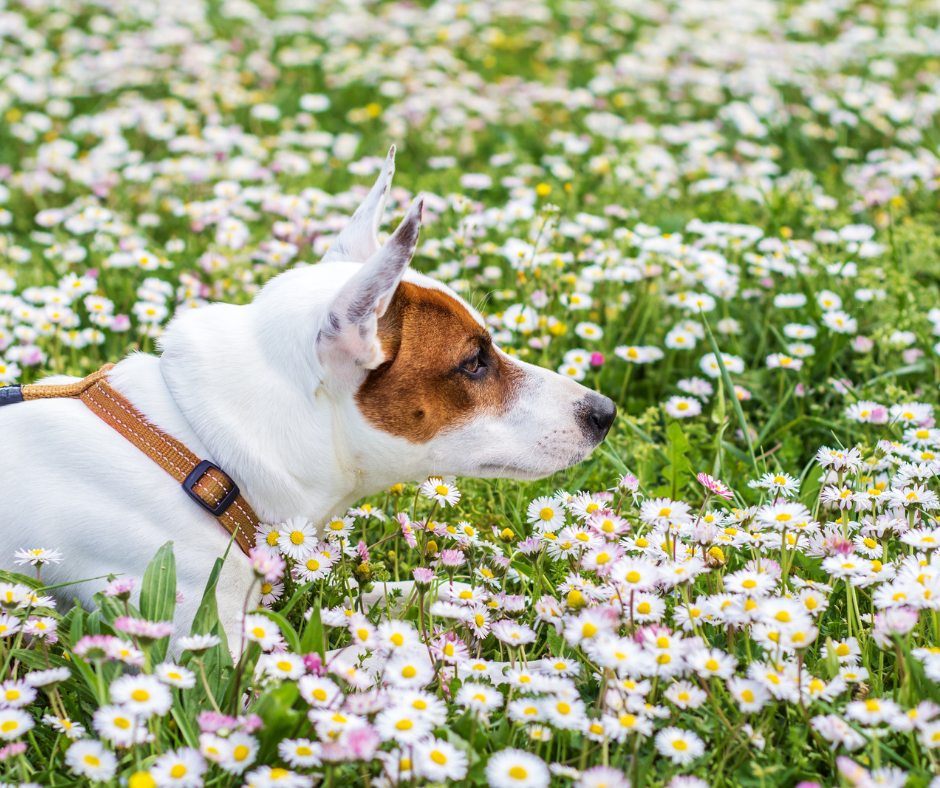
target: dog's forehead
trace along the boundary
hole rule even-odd
[[[408,268],[402,280],[415,285],[445,294],[455,301],[458,305],[462,307],[477,324],[485,329],[486,325],[482,314],[474,308],[463,298],[453,290],[440,282],[426,275],[420,273]]]

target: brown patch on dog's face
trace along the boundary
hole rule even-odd
[[[489,334],[460,303],[443,292],[402,281],[385,315],[379,320],[378,333],[386,361],[370,372],[356,394],[358,407],[368,421],[378,429],[416,443],[426,443],[445,430],[467,422],[479,413],[498,415],[507,409],[515,397],[521,373],[493,348]]]

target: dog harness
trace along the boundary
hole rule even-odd
[[[235,482],[216,464],[207,460],[201,460],[182,443],[150,423],[130,402],[107,382],[107,373],[114,365],[108,364],[79,382],[62,385],[29,384],[0,387],[0,406],[33,400],[52,398],[78,398],[97,416],[136,446],[180,483],[187,495],[212,516],[233,536],[241,550],[247,554],[255,542],[255,530],[259,523],[258,517],[242,496]]]

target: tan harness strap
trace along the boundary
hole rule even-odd
[[[72,398],[81,396],[86,390],[100,380],[105,379],[108,373],[115,364],[107,364],[81,381],[68,384],[45,385],[39,384],[25,385],[21,387],[22,396],[24,401],[48,398]]]
[[[241,550],[247,554],[254,545],[255,530],[259,523],[259,519],[233,482],[221,468],[208,461],[202,461],[182,443],[150,423],[127,399],[107,383],[107,373],[114,364],[109,364],[81,381],[64,385],[49,385],[35,384],[22,386],[23,401],[47,398],[80,398],[91,411],[142,451],[182,485],[187,494],[217,519],[235,539]]]

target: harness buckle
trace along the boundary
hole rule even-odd
[[[216,464],[207,460],[202,460],[193,470],[182,483],[183,490],[198,504],[213,516],[218,518],[223,516],[227,510],[239,495],[239,489],[232,479]],[[210,469],[214,470],[221,474],[232,488],[215,507],[206,502],[193,488]]]

